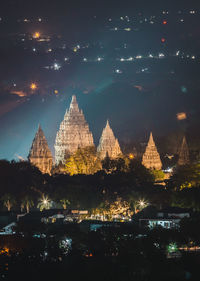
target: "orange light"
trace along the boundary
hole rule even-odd
[[[162,38],[161,41],[163,43],[167,40],[164,38]]]
[[[32,91],[33,90],[36,90],[37,88],[37,87],[36,83],[31,83],[30,87]]]
[[[163,20],[163,24],[166,25],[167,23],[167,21],[165,20]]]
[[[178,113],[176,114],[177,120],[183,120],[187,119],[187,116],[185,112],[180,112],[182,113]]]
[[[129,155],[129,159],[133,159],[134,157],[134,156],[131,152]]]
[[[35,32],[33,36],[33,38],[37,39],[40,38],[40,33],[39,32]]]

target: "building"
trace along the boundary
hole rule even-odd
[[[139,222],[140,226],[146,226],[150,228],[154,228],[155,227],[160,226],[167,229],[176,228],[178,228],[180,224],[181,219],[186,218],[190,218],[190,214],[191,210],[177,207],[168,207],[168,208],[161,210],[157,211],[155,215],[147,218],[143,217],[139,219]]]
[[[151,169],[161,170],[162,168],[162,164],[159,153],[158,152],[154,141],[153,138],[152,132],[151,131],[150,136],[145,152],[143,155],[142,159],[142,163],[146,168]]]
[[[39,124],[39,127],[32,144],[32,146],[29,153],[28,159],[34,166],[38,167],[38,168],[42,173],[46,173],[51,174],[52,167],[53,163],[53,159],[52,154],[48,146],[48,144],[44,134]]]
[[[118,140],[116,139],[112,130],[110,126],[109,121],[107,121],[106,126],[103,130],[102,135],[99,142],[99,147],[98,145],[97,151],[99,154],[100,159],[104,159],[107,156],[112,159],[118,158],[122,153],[119,144]]]
[[[79,108],[76,100],[76,96],[72,96],[72,100],[70,105],[69,110],[67,110],[63,120],[60,125],[59,131],[57,133],[55,143],[55,162],[57,166],[60,162],[64,164],[66,158],[70,155],[77,151],[78,148],[82,148],[90,146],[94,146],[93,137],[92,133],[90,132],[89,127],[85,119],[83,112]]]
[[[181,146],[180,147],[178,159],[178,165],[181,166],[189,164],[190,161],[189,156],[189,151],[185,136],[184,135]]]

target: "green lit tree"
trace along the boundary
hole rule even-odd
[[[200,163],[197,163],[193,164],[182,166],[177,167],[177,168],[173,174],[168,182],[167,187],[173,189],[178,190],[182,190],[186,188],[189,188],[196,187],[200,186]]]
[[[152,169],[154,170],[150,170],[150,172],[154,178],[155,181],[161,181],[165,179],[165,174],[162,170],[158,170]]]
[[[80,148],[72,155],[66,160],[65,168],[65,172],[68,174],[72,175],[81,174],[93,174],[97,172],[97,171],[101,169],[101,163],[97,155],[95,147],[91,146],[91,147]]]

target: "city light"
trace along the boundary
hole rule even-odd
[[[35,83],[31,83],[30,88],[32,90],[36,90],[37,88],[37,84]]]
[[[183,120],[187,119],[187,116],[185,112],[180,112],[182,113],[177,113],[176,118],[177,116],[177,120]]]
[[[61,65],[57,63],[54,63],[53,66],[54,71],[55,70],[59,70],[61,67]]]
[[[40,210],[41,211],[45,209],[50,209],[52,205],[52,203],[50,199],[49,200],[48,196],[44,196],[44,194],[43,194],[41,199],[39,200],[38,207]]]
[[[129,155],[129,159],[134,159],[134,156],[131,152]]]
[[[33,35],[34,40],[35,39],[39,39],[41,35],[40,34],[39,32],[35,32]]]
[[[141,211],[141,210],[145,208],[150,204],[143,199],[141,199],[139,200],[135,203],[135,212]]]

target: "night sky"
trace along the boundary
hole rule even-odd
[[[200,121],[199,97],[200,93],[199,77],[200,69],[200,5],[199,1],[89,1],[10,0],[0,2],[0,59],[1,63],[0,72],[0,159],[4,158],[10,160],[20,157],[26,158],[39,123],[42,127],[52,151],[55,139],[56,132],[70,102],[72,94],[76,94],[78,102],[84,113],[97,144],[107,118],[122,145],[146,141],[151,130],[158,140],[175,134],[186,134],[192,146],[196,148],[200,142],[200,135],[199,131]],[[126,33],[113,33],[108,18],[116,19],[126,15],[137,18],[135,24],[140,24],[138,17],[150,18],[151,15],[156,15],[157,24],[155,28],[145,24],[135,28],[133,23],[134,32]],[[119,58],[139,54],[145,56],[150,53],[164,53],[166,58],[162,60],[156,59],[144,59],[129,63],[120,64]],[[44,38],[50,37],[50,42],[39,43],[29,39],[35,31],[39,31]],[[195,19],[190,22],[187,15],[189,9],[199,9],[198,14]],[[186,113],[186,118],[182,120],[177,120],[177,113]],[[181,50],[185,57],[175,58],[176,50]],[[29,88],[32,82],[37,84],[37,89],[33,91]],[[99,63],[94,60],[101,55],[104,61]],[[63,66],[58,70],[50,68],[56,64]],[[169,24],[165,29],[162,23],[166,18]],[[73,47],[80,44],[81,48],[75,53]],[[186,22],[184,26],[175,21],[182,19]],[[170,15],[161,14],[163,10],[170,10]],[[83,64],[84,57],[90,58],[89,63]],[[177,10],[184,10],[183,16],[177,14]],[[161,38],[166,38],[166,43],[161,44]],[[113,26],[117,26],[122,23],[116,21]],[[26,18],[31,22],[23,23]],[[64,63],[65,57],[70,59]],[[42,22],[36,22],[40,17]],[[185,54],[191,54],[188,59]],[[48,54],[49,49],[54,50]]]

